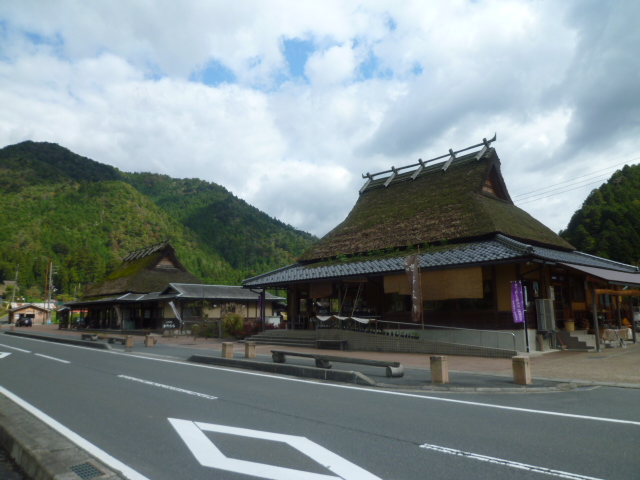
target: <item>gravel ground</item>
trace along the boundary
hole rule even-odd
[[[603,348],[601,353],[591,352],[556,352],[532,357],[531,362],[532,376],[542,378],[551,378],[574,379],[588,381],[640,384],[640,344],[633,345],[628,343],[626,348]]]

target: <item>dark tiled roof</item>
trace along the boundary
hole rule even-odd
[[[637,274],[638,268],[575,251],[569,252],[531,245],[497,234],[492,239],[456,245],[451,245],[420,254],[422,270],[436,270],[445,268],[487,264],[523,259],[572,264]],[[400,256],[378,260],[338,262],[329,262],[318,265],[295,264],[266,274],[247,279],[242,283],[246,286],[275,286],[298,282],[375,275],[404,272],[403,260],[407,253]]]
[[[500,161],[494,149],[490,148],[483,155],[475,152],[456,158],[447,166],[447,162],[431,165],[421,170],[398,174],[392,173],[393,180],[385,186],[390,177],[372,180],[362,191],[354,207],[345,220],[304,253],[300,261],[315,261],[346,255],[370,252],[383,249],[448,242],[470,241],[498,233],[533,244],[569,250],[575,250],[572,246],[554,232],[513,204],[510,198],[500,171]],[[495,196],[485,192],[483,188],[488,178],[499,193]]]
[[[221,300],[236,300],[240,301],[247,300],[257,300],[260,294],[249,289],[238,286],[218,285],[186,284],[172,283],[162,292],[164,296],[172,294],[177,298],[188,299],[199,299],[203,298]],[[266,291],[265,296],[265,300],[285,300]]]
[[[132,303],[179,299],[184,300],[197,300],[201,299],[222,301],[226,300],[241,301],[257,300],[260,295],[254,291],[240,286],[229,286],[173,283],[167,286],[163,291],[144,294],[132,293],[128,293],[123,295],[84,301],[66,302],[65,305],[70,306],[79,306],[120,303]],[[266,301],[280,301],[285,299],[266,292],[265,297]]]

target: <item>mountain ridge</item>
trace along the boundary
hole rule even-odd
[[[160,174],[123,172],[116,168],[76,154],[54,143],[27,141],[0,149],[0,255],[0,280],[12,280],[20,264],[20,282],[23,292],[30,288],[34,298],[43,292],[48,258],[58,267],[54,284],[62,294],[69,296],[81,286],[98,280],[116,266],[127,253],[170,237],[180,259],[191,272],[207,283],[238,284],[244,278],[292,263],[316,238],[270,216],[236,197],[223,186],[197,179],[176,179]]]

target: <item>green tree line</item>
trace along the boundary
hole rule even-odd
[[[599,188],[592,191],[579,210],[574,213],[566,229],[559,234],[580,251],[623,263],[638,265],[640,261],[640,166],[627,166],[613,174],[611,178]]]
[[[312,235],[299,231],[272,218],[238,198],[219,185],[195,179],[180,180],[157,174],[129,174],[77,155],[62,147],[49,143],[25,142],[0,149],[0,280],[13,280],[19,265],[19,285],[23,294],[28,290],[34,298],[43,297],[48,262],[55,264],[54,284],[62,298],[69,298],[88,284],[98,281],[116,267],[127,253],[169,238],[181,261],[187,269],[207,283],[238,284],[245,278],[292,263],[315,239]]]

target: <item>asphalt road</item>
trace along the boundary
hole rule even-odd
[[[127,353],[120,349],[101,351],[7,336],[0,336],[0,386],[104,452],[107,465],[113,458],[130,468],[124,473],[133,480],[218,479],[242,479],[263,478],[300,480],[341,479],[347,480],[399,479],[473,479],[590,478],[614,480],[640,479],[640,389],[596,388],[539,394],[441,394],[339,385],[193,364],[169,355]]]

